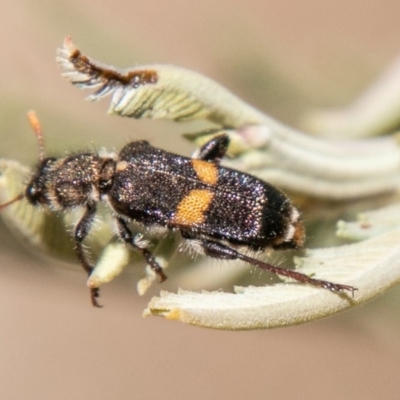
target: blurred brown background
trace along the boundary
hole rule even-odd
[[[67,34],[87,54],[101,61],[123,67],[156,62],[176,64],[197,70],[219,81],[253,104],[293,126],[302,113],[315,106],[343,105],[350,101],[400,53],[400,3],[394,0],[344,1],[293,1],[218,0],[200,2],[176,0],[140,0],[64,1],[2,0],[0,6],[0,139],[0,156],[31,164],[37,159],[37,145],[26,121],[26,110],[34,108],[41,118],[48,152],[102,147],[118,148],[127,141],[144,138],[168,149],[189,153],[192,147],[179,138],[179,134],[194,127],[164,122],[138,121],[106,116],[107,100],[94,104],[83,101],[88,92],[80,92],[62,79],[54,60],[55,50]],[[58,268],[52,263],[28,252],[0,225],[0,399],[201,399],[205,398],[290,399],[395,399],[399,392],[400,344],[399,287],[366,306],[335,317],[301,326],[269,331],[243,332],[220,332],[186,326],[156,318],[142,319],[141,313],[152,293],[140,298],[136,293],[134,280],[122,277],[102,290],[103,310],[91,308],[82,271]]]

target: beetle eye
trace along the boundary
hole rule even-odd
[[[27,187],[26,192],[26,197],[29,202],[34,205],[35,203],[36,205],[39,201],[40,196],[40,192],[35,184],[31,184]]]

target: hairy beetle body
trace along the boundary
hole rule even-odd
[[[128,143],[118,154],[100,155],[93,153],[79,153],[62,158],[44,157],[43,141],[39,124],[35,115],[31,113],[29,117],[40,143],[40,161],[24,193],[0,207],[4,207],[24,197],[33,205],[40,205],[56,212],[78,207],[84,207],[84,213],[74,229],[75,250],[80,263],[90,276],[94,269],[82,245],[89,232],[96,214],[97,202],[105,201],[111,209],[119,238],[135,250],[140,252],[151,267],[163,281],[166,277],[161,267],[150,251],[148,242],[142,239],[142,235],[130,231],[129,222],[134,221],[148,227],[158,227],[179,232],[193,250],[217,259],[242,260],[274,273],[337,292],[354,291],[354,287],[311,278],[304,274],[272,265],[242,253],[240,249],[260,251],[269,247],[277,250],[298,248],[304,245],[304,230],[299,213],[287,196],[271,185],[252,176],[220,165],[220,161],[225,155],[229,142],[228,135],[222,134],[212,139],[200,149],[197,158],[184,157],[154,147],[144,140]],[[93,305],[97,306],[98,284],[91,286],[91,299]]]

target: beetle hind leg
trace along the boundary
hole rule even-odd
[[[229,142],[229,138],[226,134],[222,134],[213,138],[202,146],[199,151],[198,157],[197,158],[201,160],[213,162],[216,164],[219,164],[221,160],[226,154],[228,148]]]
[[[205,255],[218,259],[232,260],[239,259],[248,263],[256,266],[266,271],[274,273],[280,276],[284,276],[295,280],[301,283],[308,284],[330,290],[334,292],[341,293],[347,291],[353,294],[356,288],[348,285],[339,284],[323,280],[315,279],[305,274],[296,271],[283,268],[263,262],[254,258],[247,256],[224,244],[212,240],[204,239],[189,239],[186,234],[186,239],[191,240],[195,240],[198,242],[196,246],[200,245]]]

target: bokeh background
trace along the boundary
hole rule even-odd
[[[55,49],[61,45],[64,37],[69,34],[82,51],[98,60],[123,67],[151,63],[170,63],[197,70],[219,81],[254,105],[295,127],[303,114],[314,107],[345,105],[358,95],[400,53],[400,2],[393,0],[346,1],[290,0],[273,1],[241,0],[188,1],[124,0],[82,1],[2,0],[0,4],[0,156],[33,165],[37,158],[37,143],[26,122],[26,110],[36,109],[42,122],[48,153],[101,147],[118,148],[129,140],[147,139],[156,145],[187,154],[194,149],[178,135],[197,127],[169,122],[139,121],[106,116],[107,100],[94,104],[83,101],[86,94],[74,88],[63,79],[55,62]],[[58,264],[26,249],[0,224],[0,399],[201,399],[205,398],[290,399],[396,399],[399,392],[400,344],[399,287],[367,305],[328,319],[296,327],[266,331],[244,332],[221,332],[187,326],[157,318],[142,319],[141,314],[151,295],[159,292],[159,286],[142,298],[136,294],[134,280],[121,277],[102,289],[103,310],[90,307],[83,273],[78,269],[59,268]]]

